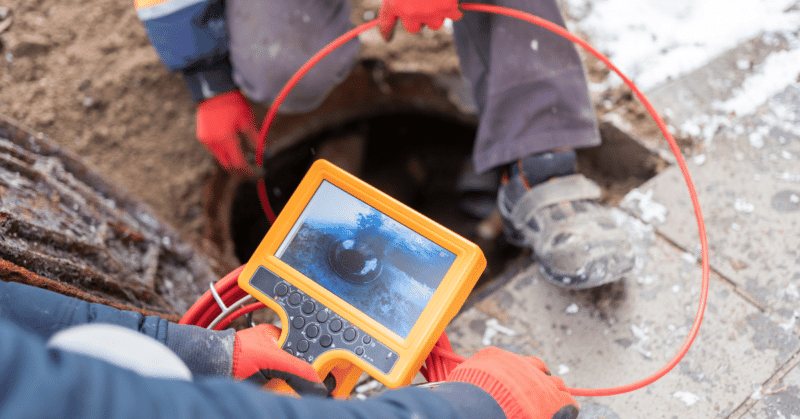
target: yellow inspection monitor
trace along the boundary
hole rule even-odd
[[[312,166],[247,264],[239,279],[240,287],[277,312],[281,318],[283,330],[279,343],[284,350],[312,364],[322,377],[336,369],[357,367],[391,388],[409,384],[449,322],[462,306],[486,265],[486,261],[479,247],[326,161],[320,160]]]

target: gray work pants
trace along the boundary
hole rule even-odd
[[[599,144],[600,140],[593,106],[588,94],[584,70],[574,45],[565,39],[533,24],[516,19],[476,12],[464,12],[464,18],[454,23],[454,37],[463,75],[470,83],[481,116],[473,156],[476,170],[482,172],[532,154],[567,147],[580,148]],[[231,61],[234,67],[234,80],[252,100],[270,103],[289,78],[316,52],[352,27],[350,20],[351,5],[347,0],[227,0],[226,6],[229,19]],[[280,109],[285,112],[306,112],[318,106],[330,90],[345,78],[354,64],[359,44],[354,39],[321,61],[296,87]],[[556,0],[490,0],[485,2],[518,9],[564,25]]]

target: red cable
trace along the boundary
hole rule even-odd
[[[354,38],[359,34],[377,25],[378,21],[374,20],[363,24],[349,31],[327,45],[321,50],[309,59],[290,79],[272,103],[261,127],[256,153],[256,167],[263,167],[263,155],[267,144],[266,140],[269,129],[283,100],[306,73],[312,68],[323,58],[331,52],[348,41]],[[258,184],[258,193],[261,204],[264,209],[270,223],[274,223],[275,215],[269,203],[266,191],[265,184],[262,179]]]
[[[675,156],[688,189],[695,214],[701,246],[702,286],[698,307],[693,325],[684,343],[673,358],[663,367],[645,379],[623,386],[597,389],[567,388],[573,396],[603,396],[620,394],[639,389],[659,379],[676,366],[689,350],[698,333],[704,315],[708,293],[710,268],[708,254],[708,247],[704,223],[698,197],[687,167],[677,144],[667,128],[665,123],[654,108],[632,81],[628,78],[602,54],[587,43],[560,26],[528,13],[499,6],[469,3],[460,5],[464,11],[475,11],[499,14],[527,21],[549,30],[577,44],[593,55],[619,76],[646,108],[660,129]],[[256,157],[256,166],[262,167],[267,134],[280,105],[295,85],[311,68],[332,51],[361,33],[377,25],[379,21],[373,20],[357,27],[338,38],[315,55],[295,73],[273,102],[261,128]],[[267,198],[264,182],[259,182],[259,198],[270,222],[274,221],[274,216]],[[427,367],[427,373],[438,376],[436,369],[442,366],[433,360],[444,352],[441,348],[435,348],[436,354],[431,358],[432,364]]]
[[[187,311],[178,324],[190,324],[204,327],[208,324],[202,325],[199,320],[203,317],[206,317],[210,307],[215,306],[219,308],[210,290],[204,293]],[[214,285],[217,292],[220,296],[228,293],[231,287],[244,269],[245,265],[242,265],[226,275]],[[216,315],[222,312],[220,310]],[[234,281],[230,282],[232,278]]]
[[[219,322],[218,324],[214,326],[213,330],[223,330],[231,323],[235,320],[242,316],[267,307],[266,305],[260,302],[256,302],[258,303],[253,303],[238,309]]]

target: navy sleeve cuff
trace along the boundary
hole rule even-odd
[[[449,402],[459,413],[459,418],[506,419],[506,416],[498,403],[491,395],[479,387],[472,384],[460,382],[446,382],[432,389],[436,394]]]
[[[235,332],[232,328],[221,331],[215,331],[191,325],[184,325],[168,323],[166,345],[184,361],[194,376],[230,376],[232,372],[234,342],[235,338]]]
[[[197,102],[210,98],[217,95],[238,89],[232,78],[232,69],[229,61],[226,59],[217,62],[209,66],[204,66],[200,69],[183,70],[183,75],[191,94],[191,98]]]

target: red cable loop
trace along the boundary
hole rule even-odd
[[[256,302],[245,306],[238,309],[219,322],[218,324],[214,326],[213,330],[223,330],[231,323],[235,320],[242,316],[267,307],[266,305],[260,302]]]
[[[503,7],[483,4],[466,3],[461,5],[462,10],[492,13],[524,20],[549,30],[580,46],[604,63],[608,68],[616,73],[632,91],[644,106],[657,124],[675,156],[687,186],[695,214],[701,246],[702,285],[698,307],[692,327],[685,341],[674,357],[663,367],[648,377],[630,384],[616,387],[596,389],[566,388],[574,396],[605,396],[625,393],[645,387],[663,376],[676,366],[689,350],[699,331],[704,315],[708,294],[710,272],[706,232],[698,197],[687,167],[677,144],[655,109],[632,81],[625,76],[608,58],[584,41],[560,26],[531,14]],[[261,128],[256,157],[256,166],[262,167],[267,135],[280,105],[292,89],[309,70],[332,51],[361,33],[377,25],[379,21],[373,20],[354,28],[332,42],[316,54],[303,65],[287,83],[273,102]],[[447,372],[451,369],[447,363],[457,362],[464,359],[450,352],[449,342],[440,344],[441,338],[428,358],[426,372],[433,381],[444,379]],[[190,310],[181,322],[188,318],[210,322],[222,311],[217,309],[216,314],[198,314],[196,306],[204,306],[215,301],[208,291]],[[258,186],[261,203],[270,222],[274,222],[275,216],[269,204],[264,184],[262,180]],[[187,323],[203,325],[188,319]],[[226,288],[226,295],[232,292]]]

